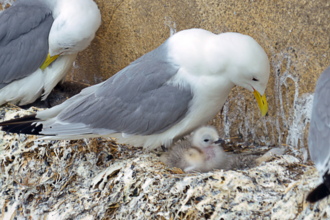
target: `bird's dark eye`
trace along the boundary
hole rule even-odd
[[[259,81],[259,80],[253,77],[253,79],[251,80],[255,81]]]
[[[70,49],[67,47],[68,48],[63,48],[66,50]]]
[[[208,139],[204,139],[204,142],[208,142],[210,140]]]

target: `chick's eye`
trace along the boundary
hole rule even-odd
[[[259,80],[253,77],[253,79],[251,80],[255,81],[259,81]]]
[[[63,48],[66,50],[70,49],[67,47],[68,48]]]
[[[208,142],[210,140],[208,139],[204,139],[204,142]]]

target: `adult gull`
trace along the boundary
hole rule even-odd
[[[104,82],[84,89],[80,93],[57,106],[33,115],[0,123],[4,131],[20,133],[44,135],[46,139],[76,139],[92,137],[115,137],[119,143],[130,144],[136,146],[143,146],[149,150],[163,145],[167,148],[172,142],[185,135],[212,119],[220,110],[224,104],[232,88],[236,85],[243,87],[254,93],[263,116],[267,113],[267,101],[264,93],[266,88],[270,72],[270,67],[267,55],[263,49],[254,39],[249,36],[237,33],[223,33],[217,35],[202,29],[192,29],[179,32],[167,39],[161,46],[139,58]]]
[[[78,52],[86,49],[94,37],[97,30],[101,23],[101,17],[100,12],[96,4],[91,0],[17,0],[11,7],[3,11],[0,16],[0,105],[9,102],[20,105],[25,105],[33,102],[42,95],[42,99],[46,99],[50,92],[55,87],[57,83],[64,79],[67,73],[72,66]]]
[[[321,75],[317,82],[315,90],[313,103],[312,110],[311,120],[309,126],[308,145],[311,158],[315,163],[315,165],[319,173],[322,178],[322,183],[307,196],[307,201],[311,202],[315,202],[324,198],[330,194],[330,138],[330,71],[330,67],[328,67]]]

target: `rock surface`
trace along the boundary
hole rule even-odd
[[[307,142],[308,126],[315,85],[320,74],[330,63],[329,37],[330,33],[330,1],[286,0],[247,0],[241,1],[223,0],[219,1],[211,0],[161,0],[157,1],[143,0],[95,0],[101,10],[103,22],[92,45],[85,52],[79,53],[74,67],[68,75],[68,79],[84,82],[88,84],[95,84],[105,80],[139,57],[159,46],[172,34],[178,31],[191,28],[202,28],[217,34],[224,32],[238,32],[249,35],[258,41],[268,54],[271,67],[271,74],[266,93],[269,108],[268,117],[262,118],[253,94],[241,88],[234,88],[222,112],[217,115],[211,123],[217,127],[223,138],[240,136],[242,141],[254,141],[260,144],[272,145],[284,143],[298,148],[302,147],[307,148]]]
[[[310,162],[303,164],[300,152],[287,145],[289,153],[281,157],[274,158],[253,169],[230,171],[218,170],[206,173],[185,174],[179,169],[165,167],[159,160],[156,152],[145,152],[141,149],[117,144],[112,139],[88,139],[73,141],[51,141],[37,140],[36,136],[19,135],[0,132],[0,208],[0,220],[15,219],[315,219],[326,218],[330,213],[329,198],[313,205],[305,203],[305,197],[310,190],[317,185],[319,179],[317,171]],[[35,107],[25,110],[9,105],[0,108],[0,118],[6,120],[38,111]],[[254,150],[264,150],[268,147],[258,147]]]
[[[142,0],[95,0],[101,10],[103,23],[90,47],[79,54],[67,78],[91,85],[102,82],[139,57],[157,47],[171,35],[180,30],[191,28],[203,28],[216,33],[232,31],[250,35],[260,43],[269,56],[272,71],[266,94],[269,105],[269,116],[260,119],[260,114],[252,94],[240,88],[234,88],[222,111],[210,122],[218,128],[222,138],[234,138],[239,142],[267,145],[283,145],[290,149],[289,153],[252,169],[224,172],[220,170],[208,173],[187,175],[176,169],[169,169],[160,163],[155,152],[148,153],[139,148],[118,145],[111,139],[93,139],[74,141],[38,141],[36,136],[12,135],[0,132],[0,220],[15,219],[197,219],[327,219],[330,214],[329,197],[316,204],[308,204],[304,202],[307,194],[320,181],[316,169],[309,163],[303,163],[300,153],[307,145],[308,126],[316,81],[321,73],[330,63],[329,37],[330,33],[330,1],[286,0],[252,0],[238,1],[224,0],[220,1],[208,0],[162,0],[158,1]],[[37,111],[34,107],[26,111],[12,106],[0,107],[0,120]],[[0,11],[9,7],[14,0],[0,0]]]

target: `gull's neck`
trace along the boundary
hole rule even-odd
[[[52,11],[54,20],[60,13],[60,5],[62,2],[62,0],[44,0],[44,2]]]
[[[57,7],[56,6],[58,3],[58,1],[54,0],[44,0],[44,2],[51,10],[55,10],[53,9]]]

